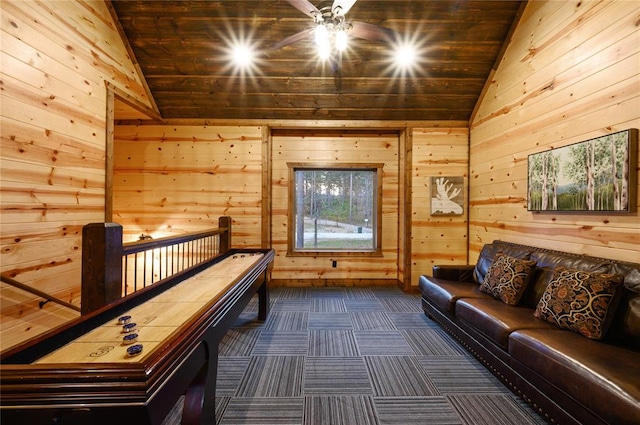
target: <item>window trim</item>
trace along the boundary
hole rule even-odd
[[[287,223],[287,251],[286,256],[315,257],[382,257],[382,213],[383,163],[339,163],[317,162],[287,162],[289,181]],[[374,171],[376,180],[376,194],[374,194],[375,210],[375,223],[374,246],[373,250],[300,250],[295,248],[295,225],[296,203],[295,172],[299,170],[357,171]]]

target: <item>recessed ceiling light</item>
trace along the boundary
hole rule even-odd
[[[413,46],[409,45],[402,45],[397,48],[395,55],[396,65],[400,68],[407,68],[412,67],[415,63],[417,59],[417,55],[416,50]]]
[[[234,46],[231,52],[231,56],[234,63],[237,67],[244,68],[250,67],[253,63],[255,58],[255,53],[252,48],[246,45],[241,45],[239,44]]]

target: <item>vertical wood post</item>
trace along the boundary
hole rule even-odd
[[[123,231],[122,226],[116,223],[91,223],[83,227],[82,240],[82,277],[81,300],[81,315],[87,314],[115,301],[122,297],[122,241]]]
[[[220,254],[221,254],[231,249],[231,226],[232,222],[231,217],[227,216],[220,216],[218,226],[220,228],[227,228],[226,232],[220,235]]]

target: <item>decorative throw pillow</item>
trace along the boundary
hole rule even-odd
[[[604,337],[615,312],[616,305],[619,300],[618,290],[624,278],[620,275],[598,273],[569,269],[558,266],[553,271],[550,281],[537,306],[534,315],[538,318],[553,323],[562,328],[570,330],[589,338],[598,340]]]
[[[536,264],[535,261],[520,259],[508,256],[500,252],[496,256],[489,268],[481,285],[480,290],[497,298],[507,304],[514,305],[518,304],[526,288]]]

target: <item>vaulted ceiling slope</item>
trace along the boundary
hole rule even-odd
[[[134,1],[118,0],[111,3],[162,116],[166,119],[375,120],[468,120],[509,35],[512,24],[519,16],[523,1],[411,0],[358,0],[348,12],[345,19],[392,29],[402,43],[412,43],[418,47],[417,63],[412,67],[401,71],[394,65],[392,44],[350,37],[348,50],[343,53],[339,68],[317,60],[313,38],[304,39],[277,49],[270,48],[291,35],[314,28],[314,20],[296,9],[286,0]],[[247,68],[240,68],[230,63],[229,54],[233,43],[247,43],[256,50],[255,62]],[[332,6],[332,1],[309,0],[319,9]]]

